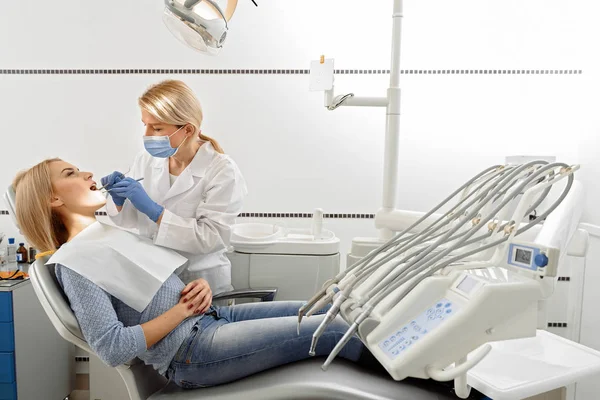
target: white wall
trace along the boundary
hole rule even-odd
[[[473,0],[449,3],[441,0],[425,2],[406,1],[402,66],[408,70],[503,70],[575,70],[583,73],[570,75],[535,75],[408,74],[403,76],[403,105],[400,208],[424,210],[470,175],[510,154],[552,154],[567,162],[585,163],[581,176],[592,184],[595,170],[600,168],[594,141],[600,127],[596,115],[598,79],[597,62],[593,57],[592,2],[512,1],[493,4]],[[0,174],[0,187],[6,187],[15,171],[48,156],[60,156],[100,175],[116,169],[124,169],[141,146],[141,128],[135,100],[148,85],[168,77],[184,79],[198,92],[206,111],[205,132],[218,138],[240,165],[249,183],[250,193],[245,212],[309,211],[318,206],[332,212],[374,212],[380,203],[384,116],[380,109],[340,109],[333,113],[323,110],[321,94],[308,92],[308,75],[231,75],[127,74],[23,75],[1,74],[0,79],[3,159]],[[4,2],[0,15],[0,69],[147,69],[176,68],[233,69],[307,68],[310,61],[323,53],[336,59],[336,66],[343,69],[388,68],[391,1],[382,2],[366,7],[359,1],[261,1],[257,9],[248,0],[240,3],[225,50],[217,59],[196,54],[174,40],[160,21],[162,2],[109,0],[101,4],[82,2],[57,3],[39,0],[31,2]],[[387,75],[338,75],[338,90],[374,95],[386,93]],[[600,217],[592,206],[600,197],[589,184],[592,194],[586,216],[588,222],[600,223]]]
[[[166,78],[184,79],[199,94],[205,109],[204,132],[217,138],[241,166],[250,190],[244,212],[308,212],[319,206],[332,213],[374,213],[380,205],[385,112],[378,109],[349,109],[325,111],[321,94],[308,92],[308,74],[151,74],[119,73],[23,74],[23,70],[176,69],[238,70],[307,69],[310,61],[322,54],[335,58],[337,69],[389,69],[391,1],[365,2],[342,0],[319,1],[261,0],[257,9],[250,1],[241,1],[224,51],[219,57],[208,57],[191,51],[171,37],[161,21],[162,2],[106,0],[101,3],[32,1],[1,3],[0,10],[0,85],[1,147],[0,189],[7,186],[16,172],[46,157],[59,156],[101,176],[115,169],[126,169],[141,145],[142,126],[135,100],[147,86]],[[590,0],[563,1],[551,0],[489,2],[432,0],[405,2],[402,66],[408,72],[401,77],[403,89],[399,208],[425,211],[465,179],[512,154],[555,155],[564,162],[584,164],[579,174],[588,191],[584,221],[600,225],[600,188],[594,183],[600,169],[598,153],[600,72],[594,44],[600,30],[594,20],[600,7]],[[388,74],[357,74],[336,76],[337,91],[368,95],[384,95]],[[14,232],[8,216],[0,216],[0,231]],[[530,74],[492,74],[496,70],[526,71]],[[480,74],[453,73],[457,70],[484,71]],[[534,73],[557,71],[573,74]]]
[[[337,69],[388,69],[391,28],[391,1],[325,0],[258,0],[258,9],[248,0],[241,0],[223,53],[214,59],[193,52],[176,41],[161,23],[162,0],[105,0],[101,2],[32,0],[0,2],[0,125],[0,190],[8,185],[16,172],[46,157],[59,156],[101,176],[115,169],[126,169],[136,152],[140,151],[142,128],[136,100],[147,86],[166,78],[184,79],[197,92],[205,108],[204,132],[217,138],[239,164],[251,189],[244,212],[310,212],[317,206],[331,213],[374,213],[380,204],[384,126],[384,111],[373,109],[339,109],[334,112],[325,111],[321,94],[308,92],[308,74],[120,74],[24,74],[22,70],[177,69],[237,70],[242,69],[305,69],[322,54],[335,59]],[[473,0],[406,0],[402,52],[402,68],[416,71],[402,75],[403,88],[399,208],[425,211],[466,179],[489,165],[503,162],[506,155],[522,154],[553,155],[565,162],[583,164],[579,176],[588,189],[584,221],[600,226],[600,191],[599,111],[600,76],[597,39],[600,35],[597,19],[600,7],[594,0],[511,0],[496,2]],[[359,95],[385,95],[387,74],[357,74],[336,76],[337,92],[353,92]],[[375,235],[370,219],[327,221],[342,239],[345,253],[352,237]],[[464,74],[452,70],[574,71],[574,74]],[[16,234],[9,217],[0,214],[0,232]],[[584,313],[584,323],[597,324],[597,316],[588,308]],[[422,74],[422,70],[448,73]],[[305,221],[288,221],[295,227]]]

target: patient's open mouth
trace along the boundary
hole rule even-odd
[[[95,191],[97,190],[97,188],[96,184],[93,184],[90,188],[90,190]]]

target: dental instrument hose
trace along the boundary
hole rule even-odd
[[[507,169],[496,166],[489,168],[470,180],[449,196],[436,207],[422,217],[410,227],[374,252],[370,258],[366,257],[362,261],[368,263],[380,253],[391,246],[393,241],[422,222],[434,212],[440,208],[462,191],[464,192],[469,187],[491,171],[495,171],[490,177],[473,190],[469,192],[465,197],[464,193],[461,201],[445,214],[439,218],[422,232],[409,238],[408,242],[371,266],[365,266],[360,269],[359,275],[360,279],[351,284],[340,293],[335,291],[324,297],[325,293],[324,290],[319,293],[311,299],[311,302],[299,310],[298,325],[298,332],[303,314],[307,308],[312,307],[307,314],[311,316],[314,311],[326,305],[334,296],[338,296],[332,308],[328,311],[327,316],[314,333],[310,353],[314,353],[314,349],[321,334],[329,323],[334,319],[339,310],[339,306],[350,294],[357,282],[363,283],[365,276],[369,273],[405,251],[410,247],[418,246],[422,241],[429,239],[427,236],[438,231],[441,227],[450,223],[455,219],[458,219],[462,213],[488,193],[488,191],[495,187],[495,184],[482,193],[457,212],[454,219],[443,224],[435,229],[433,229],[439,222],[444,220],[451,213],[475,193],[479,191],[489,183],[500,175],[500,177],[506,173]],[[419,255],[419,253],[414,253],[405,258],[403,261],[396,263],[392,266],[392,270],[405,261],[411,258]],[[406,266],[404,266],[401,272],[406,272]],[[335,303],[339,304],[336,308]],[[353,269],[357,268],[356,264]]]
[[[467,195],[463,197],[459,203],[452,209],[433,223],[423,232],[410,238],[403,246],[377,262],[373,265],[363,267],[358,274],[359,279],[356,280],[340,292],[334,292],[313,304],[314,307],[309,311],[308,315],[312,315],[313,311],[325,305],[332,297],[337,296],[333,305],[328,312],[326,317],[322,322],[314,333],[309,354],[313,355],[319,338],[327,326],[336,316],[343,301],[348,298],[356,283],[362,283],[367,274],[405,251],[410,246],[417,246],[423,241],[428,239],[426,236],[439,230],[443,225],[433,229],[432,227],[436,225],[441,221],[445,219],[447,215],[453,212],[470,197],[498,176],[506,172],[495,167],[496,172],[488,179],[481,184]],[[442,202],[431,212],[427,214],[418,221],[413,226],[417,226],[434,211],[444,205],[461,191],[463,191],[479,178],[475,177],[460,188]],[[489,188],[474,199],[456,213],[457,219],[469,207],[479,200],[493,188]],[[394,268],[411,258],[419,255],[419,252],[408,255],[400,262],[394,264]],[[298,330],[301,320],[300,313],[303,309],[300,309],[299,314]],[[480,176],[484,176],[487,171],[484,171]],[[417,243],[413,242],[418,239]]]
[[[418,265],[414,265],[413,267],[417,273],[424,270],[434,263],[438,261],[454,249],[447,249],[439,255],[431,258],[428,258],[425,262]],[[374,307],[379,301],[381,297],[381,291],[389,293],[386,288],[391,282],[387,285],[383,287],[379,286],[371,291],[373,297],[368,303]],[[556,208],[568,193],[572,184],[573,177],[570,174],[569,179],[570,184],[567,184],[567,188],[559,198],[553,205],[553,207],[541,215],[547,215]],[[411,274],[405,269],[402,274],[398,274],[394,277],[392,281],[398,279],[405,283],[403,274]],[[530,223],[523,228],[518,230],[519,234],[531,228],[534,224]],[[472,250],[476,253],[483,250],[480,249],[485,249],[489,248],[485,246],[474,250]],[[541,219],[537,219],[533,222],[541,223]],[[506,204],[502,204],[501,207],[502,207]],[[467,257],[463,255],[462,258]]]
[[[409,268],[418,268],[422,263],[421,261],[425,259],[433,249],[437,248],[449,238],[453,234],[460,229],[460,226],[456,226],[447,233],[432,244],[414,260],[410,263]],[[399,277],[398,274],[392,274],[391,277],[389,275],[385,278],[373,289],[369,293],[375,293],[383,287],[387,286],[390,282]],[[476,231],[472,229],[469,233],[463,237],[459,243],[442,252],[443,254],[447,254],[454,249],[460,244],[469,239],[481,226],[481,222],[480,222]],[[523,165],[503,180],[508,182],[514,175],[518,175],[521,171],[529,167],[530,165],[539,163],[536,160]],[[498,206],[494,210],[490,215],[482,219],[486,221],[493,216],[509,202],[512,200],[513,197],[506,199]],[[486,205],[505,185],[501,185],[486,196],[487,197],[481,202]],[[465,220],[469,221],[476,216],[478,212],[483,206],[482,206],[473,210],[466,216]],[[525,184],[521,184],[517,189],[521,191]],[[525,181],[527,184],[528,180]],[[423,261],[427,262],[428,260]]]
[[[356,269],[360,263],[367,263],[374,259],[383,249],[388,248],[396,240],[419,224],[453,198],[460,192],[463,191],[476,181],[490,172],[495,170],[491,177],[478,186],[475,190],[471,191],[468,196],[464,197],[455,207],[432,224],[426,229],[426,233],[430,233],[434,226],[444,219],[450,213],[463,203],[474,193],[478,191],[498,175],[503,176],[507,171],[498,166],[494,166],[485,170],[470,180],[449,196],[436,207],[422,217],[410,227],[393,238],[374,252],[353,266],[350,270]],[[325,296],[326,289],[323,289],[298,311],[298,329],[305,311],[310,308],[309,315],[315,310],[320,308],[328,303],[336,295],[336,291]],[[401,248],[393,252],[379,261],[373,266],[368,267],[367,270],[369,272],[379,267],[403,252],[410,246],[418,245],[415,241],[421,238],[421,242],[427,239],[419,235],[415,235],[408,240]],[[315,333],[317,340],[319,335],[338,312],[340,307],[335,307],[327,314],[331,316],[324,320]],[[504,182],[518,175],[520,171],[524,170],[531,165],[536,165],[544,162],[533,161],[519,168],[508,176],[508,178],[500,179],[500,183]],[[417,258],[414,262],[402,268],[401,273],[406,273],[407,269],[431,252],[431,248],[436,244],[434,243],[422,254],[416,254]],[[456,214],[460,216],[465,210],[483,197],[489,191],[485,191],[477,196]],[[348,289],[344,291],[346,299],[355,285],[353,283]],[[448,233],[444,238],[437,241],[438,244],[448,239]],[[488,202],[483,200],[483,205],[476,209],[478,211]],[[495,193],[504,187],[505,183],[498,189],[494,190]],[[392,266],[392,270],[401,263],[397,263]],[[451,232],[452,234],[461,227],[459,226]],[[344,277],[351,271],[347,271],[341,276]],[[441,226],[432,231],[435,232],[441,228]],[[316,346],[316,340],[313,340],[314,346]],[[336,280],[339,282],[339,274]],[[337,282],[330,282],[331,285]],[[453,249],[458,246],[452,246]],[[362,284],[363,279],[360,279]]]

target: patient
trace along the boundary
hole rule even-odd
[[[186,286],[176,275],[171,275],[162,285],[143,312],[138,312],[79,274],[62,265],[56,265],[57,278],[68,298],[87,342],[97,355],[108,365],[117,366],[137,357],[183,388],[198,388],[226,383],[274,367],[307,358],[313,332],[322,321],[323,314],[306,319],[297,335],[297,311],[302,304],[298,302],[278,302],[256,303],[225,307],[211,306],[212,296],[208,283],[201,279],[192,282]],[[14,183],[16,193],[17,219],[25,236],[41,252],[54,251],[96,222],[95,211],[105,205],[105,198],[96,188],[91,172],[80,172],[76,167],[59,159],[50,159],[42,162],[17,176]],[[349,327],[339,316],[329,326],[319,341],[316,352],[320,356],[327,355]],[[353,337],[338,356],[371,365],[373,358],[358,338]]]

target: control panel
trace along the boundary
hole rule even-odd
[[[559,250],[552,248],[543,248],[534,244],[516,243],[511,243],[508,249],[507,264],[519,268],[535,272],[542,276],[548,276],[552,277],[556,276],[559,256]]]
[[[405,325],[396,330],[394,333],[388,336],[378,344],[379,348],[392,360],[396,359],[399,355],[406,351],[425,336],[434,330],[441,324],[453,316],[458,311],[458,305],[446,298],[443,298],[432,305],[424,312]]]

